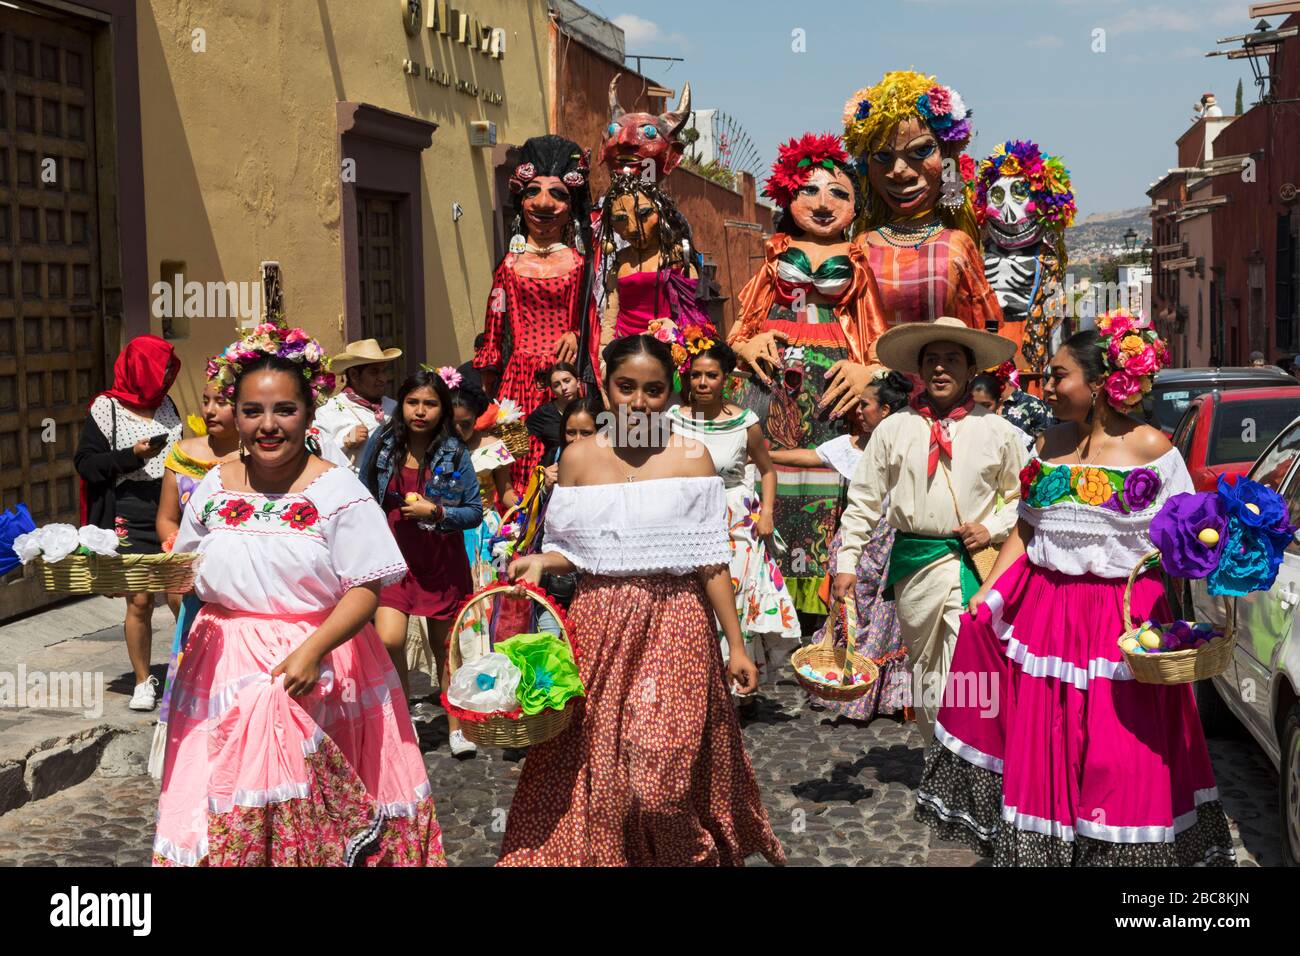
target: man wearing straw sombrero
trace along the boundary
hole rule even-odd
[[[850,484],[833,592],[837,600],[851,596],[861,550],[878,523],[885,519],[896,531],[885,587],[894,591],[902,641],[907,647],[914,678],[913,700],[919,729],[928,741],[942,700],[962,612],[981,582],[972,555],[1004,541],[1017,521],[1017,506],[996,507],[1019,497],[1019,472],[1026,462],[1026,449],[1016,427],[972,401],[968,385],[975,373],[1011,359],[1015,346],[1008,338],[970,328],[957,318],[941,317],[932,323],[909,323],[892,328],[877,340],[877,357],[886,367],[919,376],[925,386],[906,409],[887,417],[873,433]]]
[[[376,339],[365,339],[347,344],[344,351],[331,359],[331,369],[343,386],[342,391],[331,398],[317,410],[314,423],[344,451],[355,473],[360,454],[370,435],[395,412],[396,402],[386,394],[391,378],[391,363],[403,354],[399,348],[382,349]]]

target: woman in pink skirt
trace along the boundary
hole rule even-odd
[[[1044,395],[1061,424],[1044,432],[1022,477],[1021,521],[1000,554],[988,583],[973,597],[962,625],[917,798],[917,817],[949,839],[962,839],[1004,866],[1140,866],[1235,865],[1232,844],[1189,684],[1165,686],[1138,683],[1124,661],[1116,639],[1131,626],[1123,620],[1122,601],[1128,574],[1151,546],[1149,524],[1170,496],[1194,490],[1183,460],[1161,433],[1126,416],[1168,353],[1153,333],[1122,313],[1100,317],[1097,330],[1078,333],[1052,358]],[[1172,620],[1156,574],[1139,575],[1131,598],[1133,619]]]
[[[300,330],[264,324],[220,357],[220,381],[233,401],[241,445],[240,460],[215,465],[193,492],[185,508],[174,551],[200,553],[194,590],[205,603],[190,631],[173,692],[154,850],[155,865],[443,865],[444,859],[429,783],[393,666],[371,622],[381,585],[401,579],[407,568],[377,503],[349,469],[332,466],[308,452],[305,441],[316,399],[332,385],[318,344]]]
[[[731,587],[725,492],[706,447],[691,439],[671,434],[666,415],[675,367],[668,346],[646,335],[616,339],[604,352],[613,423],[606,432],[568,445],[560,462],[559,482],[548,504],[543,552],[511,564],[510,577],[538,583],[542,574],[582,572],[569,612],[576,655],[587,698],[564,733],[530,749],[510,810],[499,865],[600,866],[658,865],[737,866],[755,852],[782,864],[784,853],[768,822],[726,683],[714,616],[728,639],[727,673],[743,692],[753,692],[758,674],[744,647]]]

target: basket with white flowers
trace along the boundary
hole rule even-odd
[[[12,549],[22,564],[37,563],[45,590],[75,593],[119,594],[137,592],[183,593],[191,590],[198,555],[194,553],[118,554],[120,537],[112,530],[90,525],[79,527],[65,523],[52,523],[13,538]]]

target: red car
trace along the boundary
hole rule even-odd
[[[1208,392],[1194,398],[1175,429],[1172,441],[1183,457],[1198,492],[1208,492],[1216,489],[1218,476],[1229,474],[1245,475],[1260,455],[1280,432],[1300,415],[1300,385],[1271,388],[1255,388]]]

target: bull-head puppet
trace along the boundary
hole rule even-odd
[[[647,161],[652,162],[655,180],[662,180],[678,165],[685,151],[685,143],[678,138],[691,113],[690,84],[685,84],[676,110],[657,115],[642,112],[626,113],[619,103],[617,89],[621,73],[610,82],[609,95],[611,117],[601,151],[601,158],[612,174],[633,173],[649,179]]]

